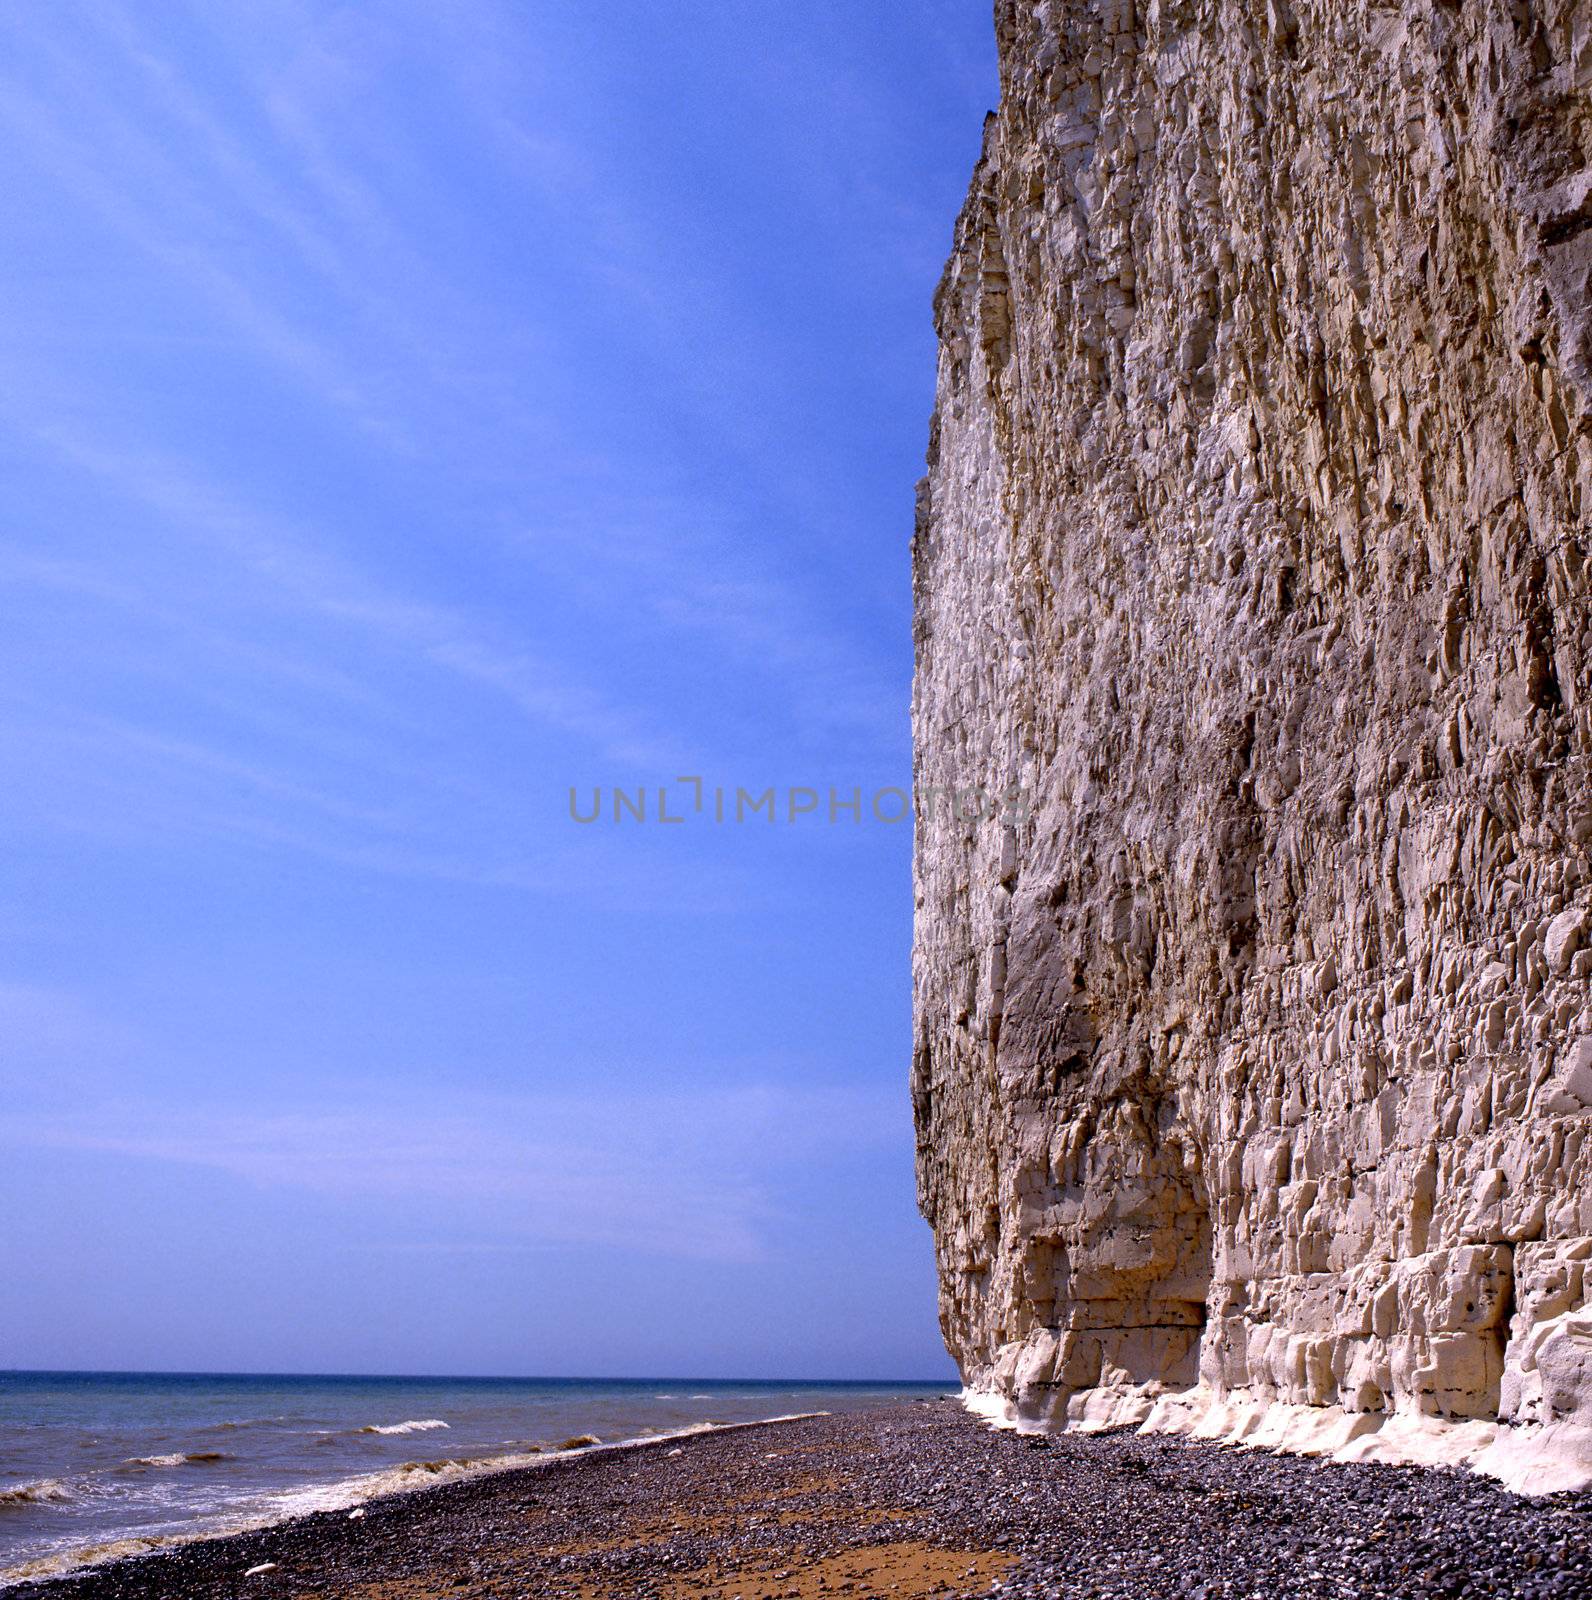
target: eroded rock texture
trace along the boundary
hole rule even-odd
[[[1000,97],[938,296],[939,393],[915,543],[918,791],[1021,790],[1027,809],[979,819],[942,800],[918,820],[914,1083],[921,1201],[938,1239],[944,1333],[969,1382],[1032,1422],[1134,1417],[1211,1432],[1280,1427],[1317,1448],[1457,1451],[1538,1489],[1592,1476],[1592,585],[1586,515],[1592,496],[1592,4],[1587,0],[1150,0],[999,0]]]

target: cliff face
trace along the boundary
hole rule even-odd
[[[964,791],[921,812],[917,839],[914,1094],[922,1206],[937,1235],[944,1333],[970,1388],[1032,1425],[1124,1420],[1336,1450],[1468,1459],[1534,1490],[1592,1477],[1592,540],[1592,4],[1585,0],[1049,0],[999,0],[1001,92],[938,296],[939,392],[914,548],[918,669],[914,705],[918,793]]]

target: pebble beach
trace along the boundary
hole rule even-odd
[[[710,1432],[626,1449],[595,1449],[471,1480],[374,1500],[354,1513],[322,1512],[252,1533],[207,1539],[13,1588],[17,1600],[443,1600],[817,1600],[818,1596],[918,1600],[991,1595],[1109,1600],[1271,1600],[1275,1597],[1510,1597],[1581,1600],[1592,1591],[1592,1494],[1523,1499],[1462,1470],[1339,1464],[1127,1433],[1043,1437],[993,1430],[945,1399]]]

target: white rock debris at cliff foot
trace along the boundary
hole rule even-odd
[[[1592,0],[998,0],[1001,88],[937,300],[939,393],[914,545],[918,796],[916,883],[914,1094],[921,1203],[936,1233],[945,1335],[981,1405],[1023,1425],[1127,1423],[1372,1459],[1465,1460],[1533,1493],[1592,1482],[1592,425]]]

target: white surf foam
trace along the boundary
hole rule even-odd
[[[0,1508],[64,1501],[72,1498],[72,1490],[61,1480],[52,1477],[0,1490]]]

